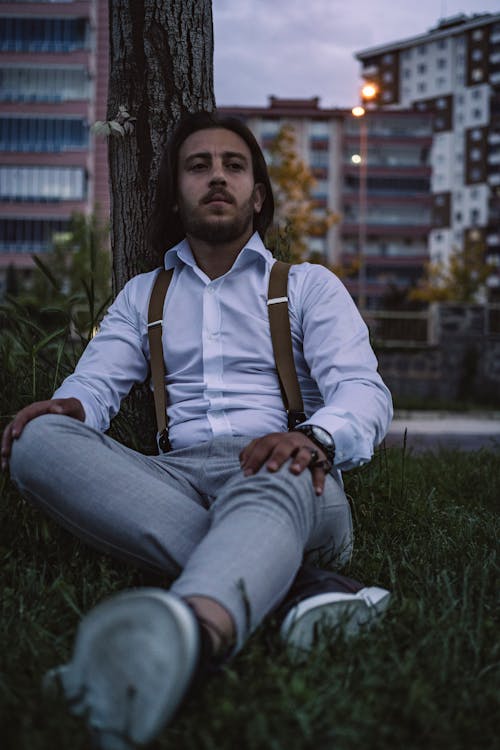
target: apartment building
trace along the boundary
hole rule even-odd
[[[379,307],[389,295],[405,290],[421,276],[428,257],[427,240],[432,224],[432,213],[430,153],[432,142],[432,115],[411,110],[393,112],[367,111],[363,119],[354,117],[349,109],[321,109],[319,99],[283,99],[271,96],[267,107],[223,107],[221,111],[243,118],[258,138],[266,156],[270,145],[282,126],[289,125],[294,128],[298,155],[311,169],[316,181],[312,194],[319,214],[327,208],[338,215],[339,220],[323,237],[311,237],[308,243],[310,251],[322,254],[326,262],[350,267],[358,261],[362,244],[365,269],[364,296],[367,307]],[[355,298],[359,298],[359,277],[355,274],[344,281]],[[364,169],[366,208],[361,192]],[[364,149],[362,134],[365,128]]]
[[[0,2],[0,290],[8,267],[12,266],[27,274],[33,266],[31,255],[49,250],[53,233],[65,231],[73,211],[88,213],[97,207],[103,217],[109,215],[108,175],[105,140],[94,140],[89,127],[97,119],[105,119],[108,66],[108,3],[95,0],[71,0],[36,2]]]
[[[382,111],[409,110],[432,113],[433,131],[431,154],[432,226],[429,236],[429,255],[436,260],[445,260],[455,248],[465,248],[476,242],[483,248],[486,257],[499,268],[499,274],[493,274],[490,280],[490,295],[498,294],[500,286],[500,14],[483,14],[468,16],[461,14],[441,21],[427,33],[361,51],[355,56],[362,63],[362,77],[378,86],[376,105]]]

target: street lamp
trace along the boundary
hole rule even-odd
[[[368,134],[365,107],[358,105],[351,110],[354,117],[359,120],[360,145],[359,152],[359,197],[358,234],[358,306],[361,312],[365,312],[366,306],[366,250],[365,250],[367,235],[367,179],[368,157]],[[368,103],[374,100],[378,93],[378,89],[374,84],[366,83],[361,90],[361,103]]]

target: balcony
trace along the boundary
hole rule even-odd
[[[375,223],[371,222],[367,222],[367,232],[369,236],[379,237],[383,236],[394,237],[396,236],[413,238],[418,237],[427,237],[432,228],[430,220],[426,223],[418,224],[402,223],[385,223],[381,221]],[[343,237],[348,236],[357,236],[359,231],[359,226],[352,218],[347,221],[342,221],[340,225],[340,231]]]

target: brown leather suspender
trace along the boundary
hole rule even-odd
[[[163,310],[165,297],[173,274],[173,269],[161,270],[156,279],[150,297],[148,313],[148,335],[150,350],[150,358],[157,426],[159,438],[159,448],[166,453],[170,448],[167,423],[165,369],[162,341]]]
[[[272,267],[270,275],[267,301],[272,343],[276,367],[283,401],[288,419],[288,429],[292,430],[306,419],[294,360],[288,306],[288,298],[287,293],[290,264],[276,260]]]
[[[287,287],[290,264],[276,260],[271,269],[268,292],[268,310],[274,355],[283,402],[288,416],[288,429],[291,430],[306,419],[303,409],[303,404],[294,361],[288,307]],[[159,447],[164,453],[170,449],[168,433],[166,402],[165,367],[162,340],[163,308],[167,290],[173,275],[173,269],[160,271],[155,281],[151,294],[148,313],[148,333],[156,417],[159,436]]]

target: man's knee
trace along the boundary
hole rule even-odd
[[[23,479],[29,476],[34,466],[40,462],[46,460],[46,453],[56,434],[67,420],[75,421],[68,416],[52,414],[44,414],[29,421],[25,426],[20,436],[13,441],[9,463],[11,478],[17,483],[22,485]]]
[[[313,506],[311,501],[314,495],[310,473],[298,475],[292,474],[289,469],[290,461],[275,472],[271,472],[264,466],[255,475],[246,477],[241,474],[233,478],[225,487],[217,499],[213,507],[213,512],[219,519],[226,514],[242,509],[247,511],[253,507],[256,511],[268,516],[280,515],[291,518],[309,516]]]

